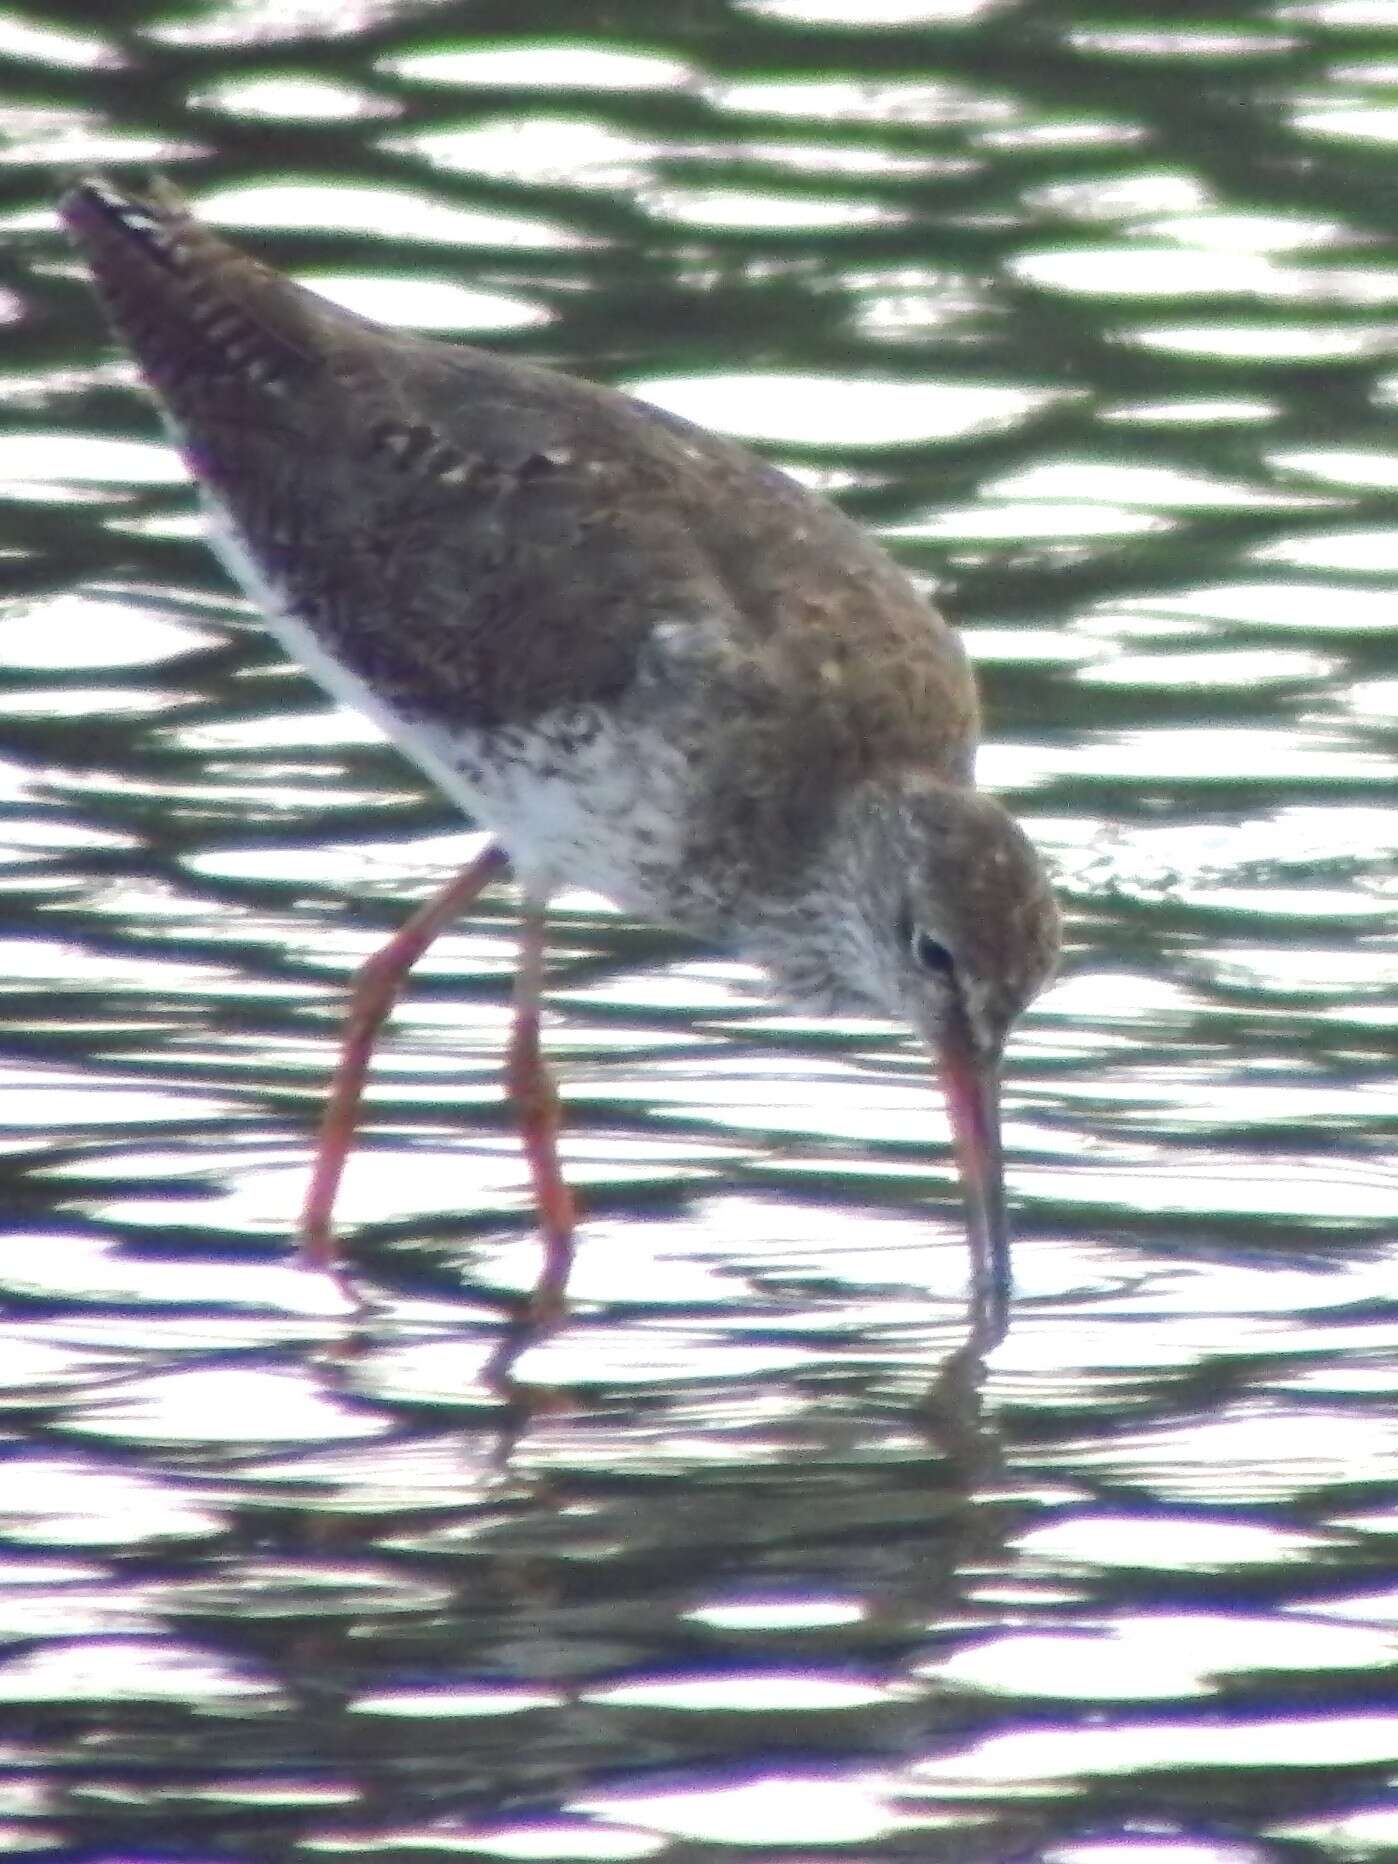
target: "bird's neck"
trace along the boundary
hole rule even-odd
[[[871,780],[842,793],[834,805],[828,827],[781,889],[754,898],[755,911],[743,916],[738,942],[744,955],[765,968],[776,991],[799,1009],[819,1014],[863,1015],[891,1013],[892,985],[883,975],[887,955],[875,928],[896,918],[897,902],[885,897],[890,891],[890,824],[897,805],[896,786]]]

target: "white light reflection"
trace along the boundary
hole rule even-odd
[[[1309,252],[1347,242],[1355,237],[1341,222],[1300,213],[1271,213],[1228,211],[1211,205],[1182,212],[1173,208],[1169,213],[1138,225],[1136,231],[1141,235],[1171,240],[1177,248],[1199,247],[1215,254],[1246,252]]]
[[[1398,1457],[1398,1418],[1391,1411],[1348,1409],[1343,1432],[1337,1431],[1334,1406],[1304,1408],[1299,1402],[1260,1397],[1256,1404],[1203,1422],[1121,1433],[1110,1442],[1063,1452],[1062,1470],[1131,1472],[1134,1480],[1146,1483],[1153,1498],[1183,1503],[1198,1501],[1227,1506],[1312,1503],[1317,1493],[1339,1484],[1372,1488],[1383,1483]]]
[[[734,0],[735,11],[789,23],[863,31],[880,28],[904,28],[916,25],[952,25],[969,24],[1009,10],[1016,0]]]
[[[1220,946],[1211,955],[1219,977],[1230,983],[1244,982],[1250,988],[1260,987],[1274,995],[1300,995],[1336,998],[1366,991],[1390,991],[1398,980],[1398,958],[1390,951],[1376,944],[1371,946],[1336,945],[1305,948],[1294,944],[1279,946]]]
[[[353,1856],[358,1849],[379,1856],[390,1845],[406,1856],[420,1851],[424,1857],[456,1855],[516,1860],[524,1864],[636,1864],[671,1850],[666,1838],[608,1823],[605,1827],[568,1818],[551,1818],[536,1824],[495,1825],[474,1820],[459,1832],[439,1821],[422,1830],[398,1829],[378,1830],[361,1845],[339,1833],[331,1842],[337,1856]],[[312,1856],[320,1848],[312,1836],[303,1846]]]
[[[1275,450],[1267,456],[1268,462],[1275,469],[1300,473],[1349,490],[1377,490],[1391,492],[1398,488],[1398,453],[1371,447],[1333,448],[1306,447]]]
[[[582,233],[542,219],[460,207],[402,188],[353,186],[343,183],[319,186],[303,182],[227,187],[200,197],[200,215],[213,223],[261,232],[282,229],[302,231],[309,225],[327,231],[382,238],[389,232],[396,239],[458,247],[503,247],[544,250],[578,247],[590,243]]]
[[[880,1775],[816,1776],[787,1770],[730,1782],[717,1777],[696,1788],[623,1788],[587,1795],[566,1809],[642,1827],[680,1839],[743,1847],[746,1851],[771,1844],[824,1846],[871,1843],[907,1829],[927,1830],[927,1818],[908,1819],[891,1809],[889,1783]],[[963,1823],[963,1814],[946,1823]]]
[[[1391,576],[1398,572],[1398,530],[1391,528],[1376,529],[1350,528],[1309,532],[1291,537],[1284,536],[1250,548],[1244,555],[1254,561],[1286,564],[1302,568]]]
[[[849,1598],[813,1596],[795,1597],[784,1592],[764,1597],[739,1596],[696,1607],[683,1614],[686,1619],[715,1629],[729,1631],[788,1631],[837,1627],[863,1622],[870,1611],[865,1601]]]
[[[936,331],[948,337],[969,332],[985,318],[988,310],[978,284],[964,276],[940,274],[909,266],[847,275],[846,287],[850,295],[850,324],[853,331],[881,349],[903,342],[923,342]]]
[[[1343,32],[1398,28],[1398,0],[1295,0],[1277,8],[1276,17]]]
[[[378,61],[379,68],[411,81],[435,85],[478,86],[518,89],[617,91],[632,93],[682,88],[695,76],[692,66],[662,54],[602,47],[594,44],[561,41],[465,50],[445,49],[393,55]]]
[[[900,224],[909,218],[905,212],[882,203],[787,192],[668,186],[647,190],[637,205],[657,219],[686,226],[724,230],[760,230],[773,234],[798,234],[802,232]]]
[[[1060,979],[1054,986],[1054,1014],[1071,1026],[1077,1018],[1091,1018],[1094,1024],[1146,1025],[1157,1030],[1172,1018],[1181,1024],[1198,1013],[1197,995],[1174,979],[1106,969]]]
[[[921,176],[964,171],[970,165],[923,153],[912,153],[863,144],[822,143],[802,140],[783,141],[743,141],[744,164],[766,165],[796,175],[828,175],[851,177]],[[686,160],[730,166],[733,156],[731,143],[692,144],[686,151]],[[843,288],[852,291],[860,289],[857,274],[844,273]]]
[[[181,1794],[194,1803],[259,1811],[268,1808],[284,1808],[328,1810],[358,1804],[361,1796],[357,1786],[297,1777],[279,1769],[274,1777],[257,1776],[240,1779],[236,1774],[222,1774],[216,1784],[199,1786],[191,1782],[184,1784]],[[314,1854],[315,1840],[308,1840],[305,1849]]]
[[[1183,688],[1245,690],[1278,683],[1287,684],[1328,680],[1336,671],[1335,663],[1312,654],[1277,649],[1235,650],[1220,649],[1198,653],[1156,654],[1130,653],[1078,669],[1076,676],[1083,684],[1179,690]]]
[[[253,751],[286,752],[290,746],[300,750],[315,747],[346,748],[385,744],[385,734],[365,715],[344,705],[326,704],[309,711],[289,713],[260,713],[243,717],[232,717],[169,728],[156,734],[160,744],[199,755]],[[420,843],[403,843],[407,863],[415,859]],[[463,847],[462,862],[470,858],[470,850]]]
[[[884,530],[883,535],[892,538],[933,539],[951,542],[1028,542],[1091,538],[1142,536],[1171,530],[1175,521],[1157,513],[1128,510],[1114,504],[1042,500],[943,508]]]
[[[260,1444],[350,1442],[382,1437],[394,1429],[389,1417],[374,1418],[361,1411],[352,1412],[332,1401],[321,1387],[313,1365],[302,1372],[285,1372],[272,1368],[205,1368],[128,1379],[119,1396],[90,1399],[84,1406],[80,1428],[83,1435],[130,1444]]]
[[[23,136],[7,135],[0,153],[0,167],[24,168],[43,163],[58,173],[78,173],[92,167],[118,163],[164,165],[199,157],[203,151],[198,144],[164,135],[147,134],[115,128],[95,113],[37,107],[22,112],[22,127],[30,133]],[[0,226],[15,232],[31,232],[53,228],[53,209],[45,206],[6,214],[0,217]],[[77,269],[64,259],[57,264],[64,270]],[[50,269],[41,263],[34,267],[37,274]],[[5,110],[7,129],[11,112]]]
[[[916,1777],[934,1791],[1005,1783],[1021,1789],[1030,1783],[1073,1782],[1189,1769],[1354,1767],[1398,1762],[1398,1716],[1384,1713],[1246,1716],[1235,1711],[1227,1725],[1214,1716],[1172,1724],[1158,1716],[1108,1725],[1051,1727],[992,1735],[953,1755],[917,1764]]]
[[[1027,1531],[1013,1541],[1020,1555],[1035,1562],[1046,1562],[1051,1571],[1094,1572],[1104,1567],[1173,1573],[1229,1571],[1248,1566],[1309,1565],[1339,1546],[1337,1535],[1216,1515],[1185,1515],[1153,1510],[1137,1515],[1113,1515],[1089,1511],[1061,1517]]]
[[[165,1088],[130,1084],[117,1072],[87,1068],[70,1072],[55,1064],[0,1064],[0,1126],[19,1131],[39,1129],[53,1133],[104,1124],[141,1126],[195,1120],[225,1123],[239,1111],[235,1101],[192,1092],[187,1085]],[[5,975],[10,978],[47,975],[47,966],[42,962],[36,971],[26,971],[18,958],[13,970],[6,961]]]
[[[1041,777],[1049,772],[1080,781],[1089,776],[1159,780],[1201,786],[1230,782],[1294,785],[1306,780],[1327,780],[1369,785],[1392,785],[1393,761],[1377,749],[1369,749],[1337,731],[1302,735],[1273,728],[1234,726],[1210,727],[1169,727],[1103,734],[1095,740],[1085,737],[1063,753],[1050,746],[1035,752],[1035,770]]]
[[[1011,428],[1061,399],[1057,390],[980,384],[749,372],[740,374],[645,379],[627,384],[629,392],[671,413],[744,439],[796,444],[885,447],[983,435]]]
[[[164,663],[218,643],[220,635],[185,622],[176,622],[141,609],[137,604],[75,590],[18,607],[9,606],[0,621],[0,666],[29,671],[64,671],[127,668]]]
[[[1288,1376],[1273,1376],[1267,1380],[1268,1389],[1283,1392],[1321,1392],[1337,1395],[1342,1394],[1391,1397],[1398,1392],[1398,1367],[1385,1359],[1374,1363],[1345,1363],[1332,1360],[1325,1365],[1300,1369]],[[1346,1340],[1355,1351],[1362,1350],[1370,1342],[1358,1337]],[[1391,1286],[1377,1291],[1380,1298],[1391,1297]],[[1373,1343],[1382,1349],[1388,1342],[1381,1334]]]
[[[867,124],[906,123],[922,126],[988,127],[1015,121],[1020,106],[1009,96],[949,82],[870,78],[762,79],[714,82],[704,87],[714,109],[749,116]]]
[[[398,1719],[467,1720],[515,1715],[535,1709],[563,1706],[569,1698],[557,1691],[508,1684],[463,1686],[394,1690],[359,1697],[349,1704],[349,1713]]]
[[[1181,885],[1219,884],[1232,874],[1270,870],[1278,883],[1288,872],[1304,883],[1316,868],[1334,885],[1336,874],[1333,863],[1347,864],[1341,882],[1353,885],[1352,872],[1379,858],[1398,857],[1398,816],[1381,798],[1372,805],[1296,805],[1233,821],[1182,820],[1121,830],[1108,843],[1103,823],[1085,814],[1068,821],[1036,822],[1035,833],[1066,861],[1074,853],[1083,869],[1095,858],[1098,880],[1139,892],[1168,892]],[[1120,993],[1133,987],[1127,974],[1103,972],[1108,1014]],[[1341,969],[1335,981],[1347,989],[1362,979],[1360,967]],[[1055,989],[1079,991],[1080,980],[1068,976]],[[1091,1005],[1074,995],[1072,1009],[1087,1014]],[[1398,973],[1385,968],[1377,979],[1398,982]],[[1150,992],[1150,980],[1137,979],[1134,987]],[[1330,964],[1333,955],[1327,950],[1320,962]],[[1147,1006],[1158,1000],[1146,995]]]
[[[189,854],[182,863],[190,872],[218,879],[305,882],[370,890],[384,887],[399,895],[419,873],[424,890],[445,882],[447,875],[474,857],[485,838],[465,832],[395,842],[324,843],[314,848],[226,848]],[[357,714],[332,710],[324,715],[334,726],[325,737],[313,731],[310,743],[382,742],[382,736],[373,725],[360,726]],[[322,926],[307,934],[306,953],[324,952],[328,928]],[[364,933],[362,955],[383,938]],[[487,958],[496,955],[488,942],[478,947]],[[256,744],[259,733],[253,725],[247,743]],[[336,791],[337,804],[348,800],[346,790]],[[438,940],[432,950],[449,949],[449,944]],[[286,936],[296,938],[296,928],[288,927]]]
[[[387,151],[411,156],[444,173],[482,176],[504,181],[515,187],[565,185],[570,188],[638,191],[651,177],[659,150],[654,143],[614,125],[556,115],[509,116],[441,131],[413,130],[382,137],[380,145]]]
[[[1397,333],[1393,325],[1336,320],[1287,323],[1261,314],[1254,320],[1218,318],[1202,323],[1177,323],[1121,328],[1112,334],[1117,343],[1180,356],[1251,363],[1264,367],[1392,355]]]
[[[1378,267],[1282,265],[1269,256],[1238,251],[1217,252],[1204,243],[1198,250],[1133,244],[1110,247],[1055,248],[1023,254],[1010,262],[1009,269],[1039,288],[1098,298],[1182,299],[1225,295],[1263,299],[1269,303],[1387,305],[1398,302],[1398,273]]]
[[[1080,52],[1139,62],[1184,60],[1213,62],[1285,56],[1299,44],[1297,38],[1270,30],[1250,30],[1221,23],[1217,25],[1174,27],[1155,25],[1147,27],[1085,26],[1072,28],[1065,36],[1067,43]]]
[[[56,1563],[38,1561],[32,1578],[15,1573],[0,1574],[0,1637],[8,1648],[54,1639],[97,1639],[148,1631],[152,1612],[135,1588],[125,1593],[109,1579],[100,1579],[96,1570],[87,1576],[85,1585]],[[13,1815],[9,1781],[0,1794],[0,1816]]]
[[[304,72],[228,79],[190,95],[190,106],[246,120],[310,123],[344,122],[396,115],[398,104],[336,79]]]
[[[6,1538],[23,1546],[48,1545],[65,1548],[134,1548],[149,1542],[205,1538],[226,1532],[227,1524],[219,1512],[196,1505],[185,1491],[150,1474],[72,1457],[13,1455],[7,1460],[0,1516]]]
[[[1054,216],[1089,225],[1137,222],[1145,214],[1174,213],[1187,216],[1210,210],[1214,197],[1197,178],[1174,170],[1153,170],[1141,167],[1124,174],[1112,171],[1099,175],[1045,183],[1025,191],[1024,203],[1035,211],[1037,217]]]
[[[159,486],[185,483],[190,476],[175,450],[159,442],[118,439],[90,434],[49,432],[7,433],[0,484],[9,496],[14,488],[42,486],[53,490],[66,485]]]
[[[23,690],[0,697],[0,718],[18,719],[27,718],[66,719],[136,717],[151,718],[201,704],[193,693],[177,693],[151,688],[139,691],[98,687],[68,687],[48,688],[27,685]],[[13,833],[4,831],[12,843],[26,840],[34,824],[15,824]]]
[[[73,944],[35,938],[0,939],[0,972],[12,981],[50,981],[65,989],[96,983],[110,987],[131,986],[147,992],[157,991],[161,997],[205,994],[222,990],[235,994],[274,988],[260,984],[254,985],[215,965],[174,959],[164,952],[154,952],[148,957],[135,957],[113,952],[87,951]],[[90,1089],[93,1077],[84,1075]]]
[[[1265,1215],[1285,1220],[1385,1224],[1398,1206],[1398,1180],[1380,1164],[1349,1160],[1326,1151],[1298,1151],[1284,1158],[1243,1151],[1231,1152],[1207,1140],[1220,1115],[1209,1111],[1207,1093],[1200,1114],[1201,1144],[1189,1152],[1179,1143],[1123,1168],[1100,1159],[1073,1177],[1071,1192],[1074,1201],[1093,1210],[1129,1208],[1158,1217],[1191,1218],[1212,1223],[1226,1218],[1253,1219]],[[1045,1174],[1030,1162],[1020,1166],[1020,1181],[1027,1186],[1039,1186],[1050,1196],[1064,1189],[1055,1169]],[[1168,1084],[1160,1084],[1160,1103],[1175,1108]],[[1296,1104],[1304,1115],[1308,1097],[1299,1093]],[[1135,1099],[1134,1082],[1119,1097]]]
[[[1020,1699],[1027,1697],[1081,1701],[1160,1700],[1216,1696],[1219,1682],[1274,1670],[1319,1672],[1388,1669],[1398,1652],[1398,1638],[1372,1630],[1245,1613],[1163,1612],[1130,1616],[1092,1628],[1055,1632],[1011,1631],[970,1644],[944,1658],[915,1666],[913,1674],[924,1679],[970,1686]]]
[[[1092,643],[1075,639],[1061,628],[1010,627],[1004,628],[958,625],[958,630],[970,656],[976,664],[1041,665],[1071,665],[1090,662],[1104,651]]]
[[[324,40],[365,34],[399,12],[391,0],[297,0],[294,6],[283,0],[212,0],[196,12],[176,10],[141,26],[141,37],[177,46],[236,48],[241,54],[250,47],[292,42],[300,49]]]
[[[813,1669],[786,1672],[765,1668],[748,1671],[725,1671],[636,1678],[581,1692],[584,1701],[624,1708],[670,1709],[675,1711],[777,1714],[824,1713],[861,1709],[912,1696],[912,1691],[891,1684],[860,1681],[847,1675],[822,1675]]]
[[[57,1592],[64,1588],[91,1585],[101,1588],[109,1581],[109,1569],[104,1561],[97,1559],[84,1561],[74,1558],[33,1556],[27,1551],[23,1554],[0,1554],[0,1586],[13,1600],[21,1599],[27,1592],[50,1588]]]
[[[330,1277],[301,1268],[290,1249],[283,1263],[226,1259],[176,1260],[127,1252],[104,1240],[77,1234],[0,1236],[0,1286],[8,1291],[78,1304],[94,1309],[138,1307],[150,1314],[161,1309],[199,1309],[206,1316],[219,1315],[221,1343],[230,1345],[229,1314],[250,1309],[325,1319],[324,1338],[333,1337],[350,1304]],[[166,1205],[155,1207],[166,1224],[181,1220]],[[246,1328],[240,1336],[249,1341],[267,1337],[264,1329]]]
[[[1021,253],[1007,260],[1006,271],[1036,288],[1095,298],[1215,298],[1220,295],[1274,297],[1276,288],[1275,267],[1263,257],[1241,253],[1188,252],[1173,246],[1121,245],[1055,247]]]
[[[430,333],[501,333],[546,325],[554,314],[542,306],[507,293],[467,287],[450,279],[400,275],[302,273],[299,281],[328,301],[370,320]]]
[[[999,155],[1030,151],[1043,157],[1055,152],[1079,152],[1085,149],[1120,149],[1145,143],[1149,137],[1142,126],[1119,120],[1091,117],[1079,107],[1075,110],[1016,122],[1007,127],[985,129],[974,134],[972,141],[981,148]]]
[[[1398,723],[1398,680],[1379,680],[1359,683],[1346,694],[1342,692],[1337,695],[1341,703],[1360,718],[1383,720],[1390,723]]]
[[[167,1630],[161,1636],[118,1638],[49,1645],[0,1663],[0,1703],[181,1703],[198,1712],[236,1704],[243,1715],[256,1708],[272,1713],[290,1706],[275,1685],[213,1653],[177,1643]]]
[[[1257,396],[1234,395],[1229,397],[1181,396],[1175,399],[1116,404],[1098,409],[1097,419],[1105,424],[1202,427],[1270,423],[1278,418],[1280,410],[1276,402]]]
[[[0,860],[8,865],[41,859],[45,855],[65,850],[93,850],[134,849],[143,845],[138,837],[88,827],[61,819],[57,814],[36,816],[28,820],[10,818],[0,829]],[[0,715],[10,715],[9,706],[0,701]]]
[[[1285,1822],[1268,1828],[1268,1835],[1318,1848],[1316,1855],[1338,1859],[1349,1857],[1370,1859],[1379,1864],[1386,1853],[1390,1857],[1398,1856],[1398,1808],[1390,1804],[1376,1804],[1314,1818]]]
[[[659,1080],[647,1072],[646,1095],[653,1109],[685,1122],[716,1119],[726,1129],[737,1132],[814,1134],[855,1146],[868,1141],[906,1144],[922,1149],[946,1126],[929,1068],[904,1080],[869,1079],[854,1062],[817,1073],[809,1056],[767,1054],[725,1058],[721,1081],[714,1081],[712,1066],[673,1079]]]
[[[686,1020],[708,1016],[739,1015],[766,1002],[757,973],[736,963],[698,961],[651,968],[598,979],[581,996],[562,989],[549,992],[552,1001],[635,1007],[642,1010],[685,1013]]]
[[[1266,490],[1246,480],[1228,480],[1211,473],[1191,472],[1119,459],[1065,459],[1036,463],[985,482],[982,496],[1010,499],[1099,500],[1105,503],[1170,510],[1323,509],[1330,501],[1315,496]]]
[[[127,62],[110,41],[40,24],[10,11],[0,12],[0,56],[17,63],[71,70],[90,70],[119,67]]]
[[[1330,921],[1369,919],[1385,930],[1391,921],[1391,908],[1381,898],[1354,889],[1347,876],[1343,883],[1332,886],[1249,885],[1242,881],[1196,884],[1181,889],[1178,896],[1194,906],[1270,919],[1314,919],[1322,917]],[[1317,1112],[1327,1111],[1323,1090],[1320,1099],[1314,1103]]]

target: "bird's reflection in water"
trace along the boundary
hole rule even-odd
[[[832,1446],[861,1421],[876,1430],[901,1427],[924,1442],[930,1467],[952,1476],[968,1501],[974,1489],[995,1485],[1003,1451],[993,1405],[986,1404],[987,1351],[997,1342],[974,1333],[930,1370],[926,1386],[905,1400],[876,1393],[871,1373],[822,1366],[790,1382],[803,1396],[801,1429]],[[600,1365],[597,1379],[551,1378],[529,1370],[529,1357],[566,1337],[609,1327],[608,1316],[576,1311],[541,1316],[527,1298],[510,1304],[484,1340],[480,1324],[470,1330],[465,1344],[475,1372],[466,1374],[460,1402],[480,1401],[488,1415],[472,1427],[478,1451],[488,1443],[488,1454],[471,1457],[471,1467],[509,1474],[533,1427],[570,1418],[585,1434],[594,1421],[611,1430],[621,1398]],[[342,1394],[360,1386],[362,1373],[386,1346],[400,1351],[407,1341],[390,1303],[372,1299],[356,1286],[354,1310],[342,1335],[316,1355],[321,1371]],[[703,1409],[703,1376],[686,1390],[687,1410]],[[727,1405],[728,1381],[714,1383]],[[828,1430],[821,1423],[822,1409],[829,1413]]]

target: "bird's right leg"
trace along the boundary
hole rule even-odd
[[[352,986],[339,1057],[321,1123],[311,1176],[299,1227],[301,1257],[308,1266],[339,1276],[341,1271],[332,1226],[333,1209],[346,1162],[353,1146],[360,1103],[375,1040],[411,969],[442,930],[460,915],[508,864],[503,850],[491,843],[474,860],[413,914],[391,939],[364,962]]]

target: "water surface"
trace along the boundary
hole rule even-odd
[[[0,1841],[17,1853],[110,1858],[1031,1859],[1060,1864],[1388,1858],[1398,1852],[1398,1425],[1394,1298],[1396,537],[1398,7],[1333,0],[1150,10],[963,0],[708,0],[701,6],[128,4],[0,17],[0,878],[3,1480],[0,1484]],[[352,969],[475,845],[465,825],[364,727],[288,668],[200,547],[188,490],[55,229],[56,187],[92,164],[134,179],[159,165],[231,234],[356,309],[608,380],[750,441],[873,526],[964,626],[988,700],[983,772],[1053,859],[1069,919],[1066,973],[1015,1038],[1005,1085],[1019,1285],[1015,1325],[978,1394],[932,1381],[961,1336],[965,1251],[943,1120],[924,1060],[881,1024],[814,1025],[775,1014],[751,973],[574,897],[557,914],[549,1037],[567,1099],[566,1162],[588,1206],[571,1324],[495,1378],[510,1300],[533,1279],[538,1253],[499,1076],[515,921],[503,890],[424,960],[383,1052],[342,1208],[350,1261],[375,1305],[360,1333],[286,1250]]]

